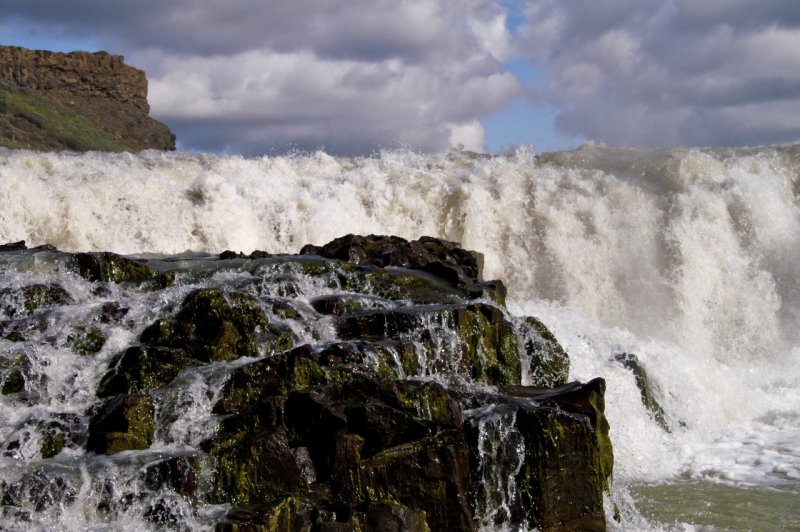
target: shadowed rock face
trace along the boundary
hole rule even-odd
[[[83,420],[57,419],[42,444],[42,456],[57,456],[65,448],[81,448],[122,461],[158,447],[159,461],[137,471],[149,491],[187,501],[190,507],[229,505],[213,524],[219,530],[463,530],[528,527],[544,530],[604,530],[603,495],[611,479],[613,457],[603,403],[604,381],[566,384],[570,359],[547,328],[536,319],[511,317],[501,302],[500,283],[481,280],[478,256],[452,243],[426,238],[411,242],[395,237],[350,235],[321,248],[306,247],[302,256],[224,253],[219,257],[137,260],[107,253],[71,254],[51,249],[27,250],[22,242],[0,248],[0,253],[34,255],[85,280],[102,299],[92,323],[100,325],[129,319],[123,302],[108,301],[114,294],[140,292],[150,300],[172,301],[140,326],[130,345],[99,362],[96,399]],[[67,293],[56,284],[24,286],[7,298],[0,334],[17,343],[57,305],[72,303]],[[194,449],[169,454],[170,423],[186,408],[204,409],[212,424]],[[27,383],[37,376],[21,356],[0,369],[4,394],[25,399]],[[157,525],[176,521],[168,501],[151,503],[142,516]],[[216,379],[199,404],[187,400],[204,378]],[[39,297],[26,308],[28,292]]]
[[[151,118],[147,96],[148,86],[144,71],[125,65],[123,57],[102,52],[92,53],[83,52],[59,53],[5,46],[0,46],[0,79],[11,83],[17,88],[29,91],[34,96],[44,97],[59,105],[69,112],[79,115],[104,132],[123,149],[134,151],[146,149],[175,150],[175,136],[165,125]],[[3,106],[19,114],[21,110],[30,112],[27,116],[10,117],[7,125],[11,131],[0,131],[0,137],[25,136],[35,149],[112,149],[103,144],[99,147],[84,146],[77,140],[57,135],[34,130],[57,126],[48,122],[48,115],[56,111],[37,106],[39,112],[31,111],[29,104],[21,108],[11,105],[27,94],[23,91],[8,92],[7,86],[4,95]],[[15,147],[26,147],[18,144],[6,144]],[[29,103],[31,99],[24,99],[23,104]],[[64,120],[66,115],[54,117]]]

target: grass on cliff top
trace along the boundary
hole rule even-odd
[[[91,151],[125,151],[125,147],[121,142],[86,118],[47,98],[7,82],[0,81],[0,146],[17,149]]]

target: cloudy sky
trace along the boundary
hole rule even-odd
[[[727,146],[794,142],[800,140],[800,4],[793,0],[249,0],[4,0],[0,16],[0,43],[56,50],[104,50],[125,56],[127,62],[148,72],[152,113],[177,133],[180,149],[252,155],[322,148],[336,154],[369,154],[382,148],[404,147],[431,153],[454,146],[496,152],[526,143],[541,151],[572,148],[588,140],[613,145],[664,146]]]

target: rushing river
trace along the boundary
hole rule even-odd
[[[571,357],[571,379],[587,381],[598,375],[607,379],[606,405],[615,455],[614,483],[608,498],[609,526],[625,530],[661,529],[774,530],[800,528],[800,371],[800,150],[797,146],[718,150],[688,149],[664,150],[614,149],[590,145],[571,152],[537,155],[523,148],[508,156],[485,157],[467,153],[426,155],[394,150],[368,158],[336,158],[323,153],[254,159],[178,153],[110,154],[66,154],[0,150],[0,243],[26,240],[29,247],[49,243],[64,251],[110,251],[128,255],[261,250],[294,254],[305,243],[322,244],[344,234],[392,234],[408,238],[430,235],[458,242],[485,255],[485,278],[502,278],[509,287],[509,307],[514,313],[538,316],[555,334]],[[78,358],[60,355],[58,341],[41,356],[51,361],[41,372],[65,388],[48,390],[50,404],[29,407],[80,413],[101,375],[75,369]],[[130,301],[127,319],[142,324],[114,330],[99,355],[109,357],[144,327],[167,301]],[[613,359],[623,352],[637,355],[665,417],[660,424],[644,407],[632,372]],[[0,288],[58,276],[57,269],[41,264],[1,272]],[[18,438],[24,412],[8,397],[0,396],[0,439]],[[23,444],[0,457],[0,478],[11,477],[41,458]],[[62,283],[75,301],[90,300],[88,284],[65,278]],[[188,417],[177,438],[190,445],[204,420]],[[69,512],[63,508],[59,523],[91,526]],[[0,339],[0,358],[13,359],[14,343]],[[71,317],[62,313],[49,334],[57,336]],[[0,516],[0,528],[14,522],[15,516]],[[84,467],[111,467],[101,460]],[[79,319],[84,308],[69,306]],[[617,507],[622,522],[610,518]]]

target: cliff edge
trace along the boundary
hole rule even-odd
[[[147,97],[148,83],[144,72],[125,64],[123,57],[102,52],[91,53],[83,52],[60,53],[0,45],[0,145],[14,148],[127,151],[139,151],[145,149],[175,150],[175,136],[167,126],[150,117]]]

